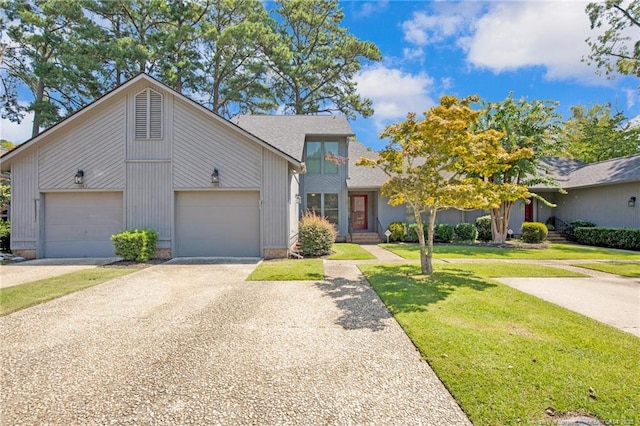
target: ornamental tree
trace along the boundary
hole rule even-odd
[[[396,206],[406,203],[413,208],[420,247],[421,270],[423,274],[432,274],[433,239],[437,212],[449,208],[471,209],[497,207],[506,195],[520,197],[526,195],[526,189],[516,185],[497,185],[484,177],[506,171],[514,157],[531,154],[526,150],[515,153],[508,153],[500,143],[503,133],[492,129],[476,131],[474,127],[481,113],[470,106],[479,100],[476,95],[458,100],[455,96],[443,96],[439,104],[424,113],[424,119],[418,120],[415,113],[409,113],[405,121],[387,126],[381,134],[381,138],[389,138],[390,142],[375,158],[362,157],[355,164],[362,166],[378,167],[390,177],[381,188],[382,195],[389,198],[389,204]],[[428,237],[425,243],[422,213],[428,213]]]
[[[505,152],[509,153],[508,168],[485,174],[485,178],[501,189],[499,205],[490,209],[492,225],[492,241],[499,244],[506,241],[511,213],[516,201],[535,198],[551,207],[556,207],[539,194],[529,192],[528,187],[540,184],[548,186],[557,186],[555,180],[548,175],[543,160],[546,156],[557,155],[562,148],[558,143],[556,136],[560,117],[555,111],[556,104],[548,101],[528,101],[524,99],[515,100],[511,94],[504,101],[485,104],[476,129],[483,131],[491,129],[502,132],[500,143]]]

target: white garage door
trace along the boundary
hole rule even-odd
[[[259,192],[176,192],[176,255],[183,257],[260,257],[260,231]]]
[[[93,193],[79,192],[77,193],[50,193],[44,195],[44,257],[105,257],[114,256],[114,251],[110,236],[123,230],[123,200],[122,193],[98,192]]]

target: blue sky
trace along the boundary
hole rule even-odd
[[[464,2],[390,1],[342,1],[345,16],[343,23],[356,37],[374,42],[382,51],[383,61],[365,66],[356,78],[359,93],[373,100],[375,114],[367,119],[358,118],[352,125],[358,140],[375,149],[381,149],[386,144],[377,137],[385,125],[402,120],[411,111],[419,113],[431,108],[444,93],[459,96],[477,94],[488,101],[501,101],[511,92],[517,97],[558,101],[560,114],[568,115],[570,106],[611,103],[614,110],[621,110],[628,118],[640,117],[640,80],[634,77],[622,77],[612,80],[596,74],[595,69],[580,61],[589,51],[585,38],[598,35],[590,30],[588,19],[584,11],[587,1],[470,1]],[[19,143],[29,138],[32,118],[28,116],[19,126],[4,120],[0,121],[0,137]]]
[[[617,78],[613,80],[597,75],[594,68],[580,61],[590,50],[584,39],[596,36],[584,11],[587,1],[473,1],[461,2],[439,1],[342,1],[345,18],[343,23],[356,37],[374,42],[382,50],[383,62],[366,66],[357,77],[359,93],[373,100],[375,112],[373,117],[356,120],[352,125],[359,140],[374,149],[381,149],[386,144],[377,137],[384,125],[403,120],[409,111],[421,113],[435,104],[444,93],[462,96],[477,94],[488,101],[501,101],[511,92],[518,98],[559,101],[558,112],[568,117],[571,106],[610,103],[614,110],[620,110],[629,118],[640,117],[640,79],[633,77]]]

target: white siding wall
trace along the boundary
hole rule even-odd
[[[39,186],[41,190],[62,189],[80,189],[74,183],[73,179],[78,169],[82,169],[84,173],[84,189],[120,189],[124,188],[125,102],[123,98],[111,100],[101,106],[82,120],[72,123],[39,147]]]
[[[179,189],[211,188],[211,177],[214,167],[219,170],[220,180],[220,188],[244,188],[257,189],[261,187],[262,173],[262,148],[253,142],[202,112],[194,110],[181,100],[176,100],[174,108],[173,187]]]
[[[173,192],[171,186],[171,163],[167,161],[163,162],[149,161],[129,161],[127,165],[127,182],[125,207],[126,215],[125,228],[154,228],[158,233],[158,248],[170,248],[172,235],[173,199]]]
[[[132,160],[167,160],[171,158],[173,127],[172,121],[174,97],[171,93],[161,90],[156,86],[151,86],[148,84],[140,84],[130,90],[127,97],[128,104],[127,109],[128,126],[127,135],[127,159]],[[149,139],[139,140],[135,139],[135,95],[139,93],[150,86],[153,90],[162,95],[162,139]]]
[[[37,243],[39,220],[39,205],[38,172],[37,174],[38,161],[37,150],[22,156],[20,160],[13,163],[11,173],[12,180],[11,185],[12,198],[10,214],[11,226],[11,249],[37,249]]]
[[[262,214],[263,222],[261,227],[263,235],[263,248],[288,248],[287,228],[288,194],[288,164],[284,159],[264,149],[263,148],[264,156],[264,177],[262,183]]]

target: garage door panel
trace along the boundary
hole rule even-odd
[[[260,256],[259,197],[258,192],[176,192],[176,251],[178,256],[209,257],[228,257],[247,256],[256,257]]]
[[[123,229],[122,193],[92,193],[80,192],[78,193],[45,194],[44,253],[45,257],[105,257],[114,255],[114,250],[110,237]]]

